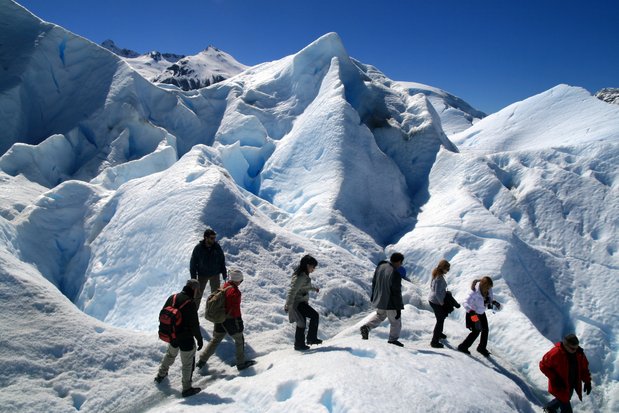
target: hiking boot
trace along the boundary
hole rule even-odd
[[[457,350],[463,353],[471,355],[470,354],[470,353],[468,349],[463,347],[460,344],[457,348]]]
[[[167,374],[166,374],[162,376],[158,374],[154,379],[155,382],[159,384],[165,379],[166,376],[167,378]]]
[[[448,337],[443,333],[440,334],[440,339],[445,339]]]
[[[307,342],[308,345],[318,345],[322,344],[323,340],[315,338],[316,339],[308,339]]]
[[[242,363],[237,365],[237,369],[240,371],[248,368],[256,364],[256,361],[254,360],[246,360],[246,361]]]
[[[483,349],[477,348],[477,352],[478,352],[484,356],[485,357],[490,357],[491,353],[486,349]]]
[[[311,348],[305,344],[295,344],[294,347],[294,349],[298,351],[303,351],[308,350]]]
[[[387,342],[390,344],[391,344],[395,345],[399,347],[404,347],[404,344],[403,344],[397,340],[392,340]]]
[[[436,348],[444,348],[444,345],[442,343],[438,342],[434,343],[436,342],[431,342],[431,347]]]
[[[206,361],[202,360],[199,360],[196,364],[196,368],[199,369],[203,368],[206,364]]]
[[[544,407],[543,410],[543,412],[548,413],[557,413],[557,412],[556,408],[552,407]]]
[[[369,336],[369,328],[366,326],[364,325],[360,327],[360,332],[363,340],[367,340]]]
[[[182,391],[182,397],[189,397],[194,395],[200,392],[201,390],[201,388],[195,387],[189,387],[191,388]]]

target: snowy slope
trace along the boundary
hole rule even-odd
[[[515,103],[484,119],[468,129],[449,137],[462,150],[472,150],[480,152],[493,152],[530,149],[542,149],[553,146],[575,145],[599,140],[611,142],[617,142],[616,120],[619,113],[619,107],[599,100],[584,89],[561,84],[547,91],[520,102]]]
[[[445,113],[437,102],[448,102],[462,120],[476,111],[439,90],[411,85],[403,89],[373,67],[350,58],[337,34],[326,34],[294,55],[256,66],[207,88],[189,92],[155,87],[111,52],[27,13],[13,2],[0,0],[1,39],[16,59],[0,57],[8,75],[0,79],[0,139],[3,146],[0,159],[0,295],[4,307],[19,307],[23,298],[14,291],[28,291],[26,318],[3,313],[0,359],[8,368],[0,390],[2,404],[17,411],[152,411],[351,411],[384,409],[414,411],[535,411],[545,397],[545,380],[536,366],[540,358],[563,333],[577,331],[591,362],[595,391],[575,408],[591,411],[617,411],[617,299],[611,293],[617,289],[617,139],[619,114],[578,88],[561,86],[515,105],[518,110],[486,117],[458,135],[459,151],[444,132]],[[207,390],[187,401],[179,397],[180,372],[176,365],[163,387],[151,384],[163,348],[156,338],[156,315],[165,297],[181,288],[188,275],[189,254],[207,224],[216,228],[230,267],[240,267],[247,276],[242,288],[248,354],[259,361],[255,368],[240,374],[231,366],[233,343],[224,342],[204,375],[196,374],[195,383]],[[453,262],[447,283],[461,301],[475,276],[492,275],[504,310],[490,316],[490,361],[451,350],[466,334],[461,310],[447,319],[448,348],[436,351],[428,346],[434,319],[425,297],[431,268],[444,256]],[[358,326],[370,312],[367,296],[375,263],[396,249],[402,251],[414,283],[404,284],[403,350],[386,344],[387,325],[373,331],[367,343],[358,336]],[[307,252],[320,261],[313,277],[321,289],[310,301],[321,314],[320,333],[326,344],[305,354],[292,351],[293,329],[282,309],[291,270]],[[407,397],[394,399],[392,392],[374,390],[377,380]],[[49,326],[59,321],[61,332],[50,337]],[[210,324],[203,321],[203,336],[210,338]],[[28,360],[51,360],[43,366]]]

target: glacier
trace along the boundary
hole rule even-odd
[[[198,90],[186,91],[152,84],[115,54],[52,23],[44,22],[11,0],[1,0],[0,111],[0,291],[4,308],[22,308],[20,314],[3,312],[1,401],[19,411],[189,411],[211,407],[224,411],[268,411],[297,410],[360,411],[369,406],[417,411],[535,411],[547,395],[537,361],[564,333],[576,331],[589,359],[594,380],[593,396],[575,403],[576,410],[611,411],[619,410],[616,295],[619,277],[617,254],[619,106],[603,103],[581,88],[561,85],[487,116],[453,95],[430,86],[389,80],[376,68],[351,58],[337,33],[327,33],[292,56],[254,66],[230,78]],[[249,352],[259,361],[257,373],[218,380],[196,377],[209,393],[186,406],[171,389],[160,391],[150,383],[162,353],[155,331],[158,311],[166,297],[184,285],[191,250],[207,225],[216,229],[230,266],[244,270],[243,307]],[[492,361],[428,349],[434,317],[426,299],[431,270],[442,257],[450,260],[449,287],[461,301],[474,278],[490,274],[495,281],[495,294],[506,308],[489,316]],[[357,328],[370,311],[367,297],[375,264],[393,251],[402,251],[412,282],[404,285],[403,352],[360,341]],[[312,253],[320,263],[315,275],[322,291],[312,302],[321,315],[321,333],[327,340],[322,349],[300,357],[291,350],[293,332],[282,309],[291,269],[303,254]],[[462,311],[449,316],[445,325],[452,344],[465,336]],[[404,398],[369,390],[375,380],[390,383]],[[224,344],[218,354],[226,375],[233,348]],[[376,337],[386,338],[386,327],[376,329]],[[203,321],[205,340],[210,326]]]

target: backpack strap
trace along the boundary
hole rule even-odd
[[[178,293],[173,295],[173,299],[172,304],[171,302],[172,307],[176,308],[180,310],[181,309],[187,304],[193,300],[190,298],[189,298],[180,305],[181,306],[176,307],[176,300]]]

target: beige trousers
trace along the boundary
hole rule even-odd
[[[194,357],[196,352],[195,347],[190,351],[182,351],[177,347],[173,347],[172,345],[168,344],[167,350],[161,362],[159,370],[159,376],[167,376],[170,367],[174,362],[180,351],[182,379],[182,389],[184,391],[192,387],[192,376],[194,368]]]
[[[205,349],[200,356],[200,361],[207,362],[210,357],[215,353],[217,347],[226,335],[225,333],[214,332],[212,338]],[[235,343],[236,356],[236,360],[237,366],[245,362],[244,347],[244,337],[242,332],[231,335],[231,336]]]

